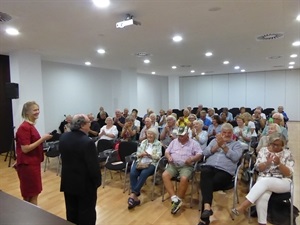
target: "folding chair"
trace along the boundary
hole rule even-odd
[[[45,172],[47,167],[47,163],[50,162],[49,158],[57,158],[57,176],[59,173],[61,162],[59,148],[59,141],[55,141],[53,142],[46,142],[44,146],[44,149],[46,149],[45,156],[46,156],[44,164],[44,172]]]

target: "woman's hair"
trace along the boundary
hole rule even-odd
[[[125,118],[125,122],[130,122],[128,121],[134,122],[135,119],[130,115]]]
[[[245,120],[244,116],[240,115],[237,115],[239,116],[236,116],[235,120],[240,119],[244,122],[245,122]]]
[[[192,124],[195,124],[197,123],[201,126],[203,126],[203,121],[201,120],[196,120],[192,122],[194,123]]]
[[[28,119],[28,113],[32,106],[35,105],[39,107],[39,105],[34,101],[28,101],[30,102],[26,102],[23,106],[21,116],[23,117],[21,118]]]
[[[75,115],[72,120],[70,126],[70,128],[72,131],[76,130],[80,130],[82,126],[86,124],[88,119],[86,115],[82,114],[77,114],[79,115]]]
[[[156,128],[152,127],[148,129],[147,132],[147,133],[150,132],[154,133],[155,137],[155,139],[158,139],[158,132]]]
[[[272,123],[268,125],[269,129],[271,126],[274,126],[277,133],[281,133],[281,129],[279,125],[275,123]]]
[[[222,124],[222,122],[219,116],[217,115],[215,115],[211,118],[214,119],[215,119],[218,124]]]
[[[280,140],[282,142],[282,146],[285,146],[286,144],[286,140],[285,136],[280,133],[276,132],[273,132],[275,133],[269,135],[268,143],[269,145],[276,141],[276,140]]]
[[[112,117],[108,117],[105,119],[105,123],[107,123],[107,120],[109,120],[113,121],[113,118]]]

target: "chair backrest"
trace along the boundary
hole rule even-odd
[[[138,143],[136,142],[127,142],[124,141],[120,142],[119,146],[119,150],[118,150],[120,158],[121,161],[125,162],[125,157],[128,156],[137,151]]]
[[[111,140],[101,139],[99,141],[98,139],[97,146],[98,153],[102,152],[109,149],[113,149],[113,142]]]

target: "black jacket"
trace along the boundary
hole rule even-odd
[[[62,164],[61,185],[60,189],[62,192],[66,192],[70,194],[74,194],[78,195],[87,193],[87,192],[91,193],[97,190],[97,189],[101,184],[101,173],[98,161],[97,152],[95,144],[84,132],[80,131],[71,131],[61,135],[59,145],[59,149],[61,153]]]

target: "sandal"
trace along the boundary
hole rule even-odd
[[[132,198],[130,196],[128,199],[128,209],[131,209],[138,205],[140,205],[140,200],[136,201]]]

